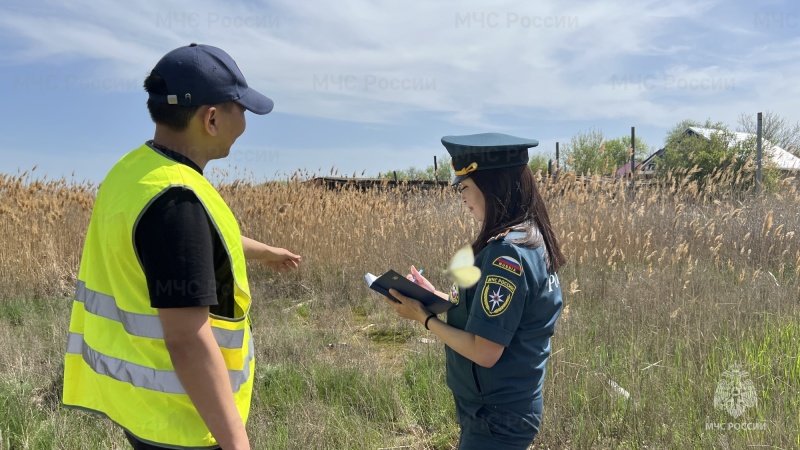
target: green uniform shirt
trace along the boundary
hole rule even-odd
[[[451,288],[450,300],[457,305],[446,313],[448,324],[504,346],[503,354],[492,368],[481,367],[446,346],[448,385],[456,396],[471,401],[490,404],[507,403],[540,396],[545,372],[545,365],[550,354],[550,340],[562,307],[561,289],[557,274],[549,274],[543,257],[544,245],[532,250],[508,242],[515,234],[493,240],[476,256],[475,265],[481,268],[481,279],[473,288],[465,289]]]

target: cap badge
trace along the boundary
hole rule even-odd
[[[460,170],[455,171],[455,175],[458,176],[466,175],[471,173],[477,170],[478,166],[477,162],[472,162],[470,165]]]

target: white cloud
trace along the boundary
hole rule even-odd
[[[480,127],[500,127],[496,114],[514,114],[524,118],[544,113],[564,120],[623,119],[667,126],[685,117],[729,119],[754,108],[781,110],[795,120],[798,114],[789,107],[798,90],[792,76],[800,65],[795,61],[800,41],[757,41],[751,23],[725,23],[715,11],[727,4],[720,1],[645,1],[624,4],[609,0],[570,2],[505,1],[491,5],[476,0],[425,2],[375,2],[363,0],[301,2],[286,0],[255,3],[164,0],[157,5],[143,0],[124,2],[78,0],[66,3],[46,0],[36,6],[0,7],[0,29],[15,37],[22,47],[4,58],[7,63],[19,64],[65,60],[85,61],[112,77],[143,77],[165,50],[194,41],[219,45],[234,56],[251,84],[274,98],[279,112],[361,122],[389,123],[412,119],[420,113],[434,113],[455,124]],[[730,37],[743,45],[736,54],[722,53],[721,43]],[[704,34],[707,24],[712,24],[717,34],[710,39]]]

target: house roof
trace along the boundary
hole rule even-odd
[[[643,165],[647,165],[657,158],[663,158],[663,156],[666,150],[666,148],[661,148],[646,158],[642,163]]]
[[[629,175],[631,172],[631,164],[632,163],[628,162],[623,165],[623,166],[618,169],[617,168],[616,175],[618,177],[623,177]],[[638,169],[640,168],[642,164],[641,162],[637,162],[635,167]]]
[[[792,171],[800,171],[800,159],[782,148],[769,142],[768,140],[764,139],[763,144],[764,155],[770,158],[777,168],[781,170]],[[685,133],[692,133],[703,137],[709,140],[714,135],[720,132],[721,130],[698,127],[689,127]],[[751,133],[735,132],[731,132],[731,140],[730,145],[734,145],[755,137],[757,136]]]

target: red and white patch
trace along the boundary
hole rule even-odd
[[[492,264],[497,267],[499,267],[518,276],[522,276],[522,267],[518,260],[507,256],[502,256],[495,259]]]

